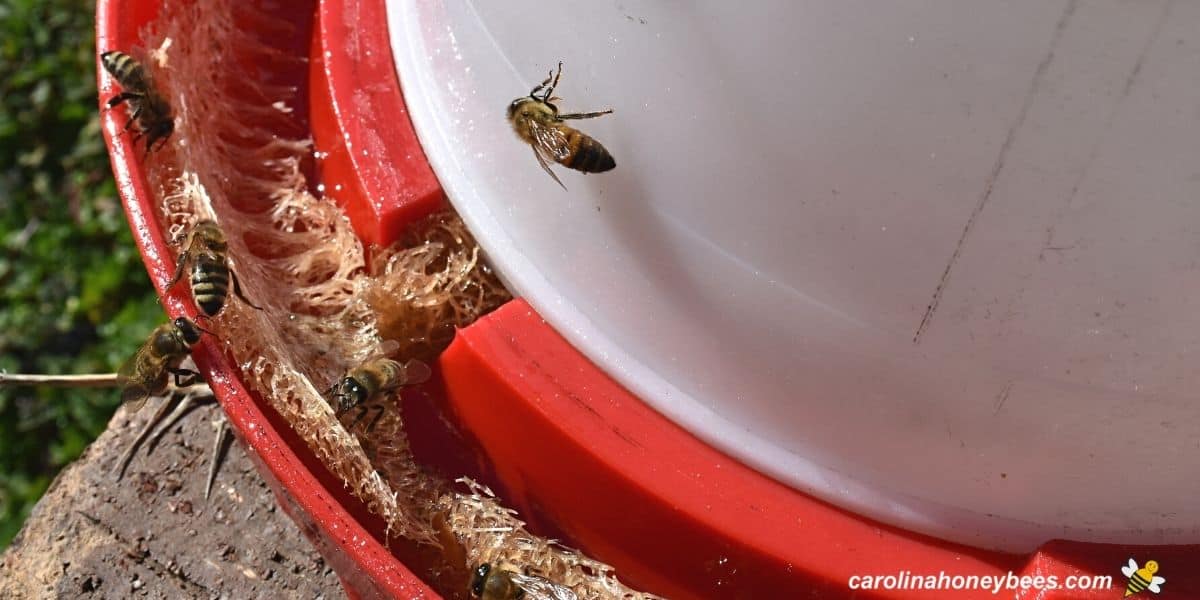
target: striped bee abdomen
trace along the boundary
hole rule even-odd
[[[566,167],[588,173],[595,173],[604,172],[615,168],[615,160],[602,144],[591,137],[577,130],[571,130],[568,141],[572,151],[568,158],[561,163]]]
[[[129,55],[118,51],[109,51],[101,54],[101,60],[105,69],[114,76],[122,86],[138,93],[142,93],[147,84],[143,66]]]
[[[147,154],[160,140],[164,144],[174,131],[174,120],[171,107],[166,98],[153,87],[151,74],[144,65],[125,53],[114,51],[108,51],[101,54],[101,62],[105,70],[115,78],[122,89],[105,103],[110,109],[127,102],[131,112],[122,130],[129,131],[135,122],[137,123],[135,142],[138,137],[145,137]]]
[[[191,280],[193,295],[196,303],[205,314],[211,317],[216,315],[224,305],[228,295],[229,283],[229,271],[224,261],[210,254],[205,253],[198,256],[193,264]]]

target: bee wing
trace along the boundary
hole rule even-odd
[[[421,360],[411,359],[403,365],[404,373],[404,385],[411,385],[423,383],[429,380],[432,374],[431,368]]]
[[[1151,584],[1149,586],[1155,593],[1159,593],[1157,587],[1165,583],[1165,578],[1158,576],[1153,576]]]
[[[549,161],[558,162],[567,158],[570,154],[570,148],[566,135],[556,128],[548,127],[536,121],[530,121],[530,128],[534,138],[533,149],[540,166],[562,187],[566,189],[555,173],[549,167]]]
[[[1121,570],[1124,576],[1128,577],[1132,577],[1138,568],[1138,566],[1134,559],[1130,558],[1128,561],[1128,566],[1122,567]]]
[[[137,372],[145,344],[142,348],[122,364],[117,373],[117,382],[121,389],[121,399],[123,403],[127,404],[131,412],[138,412],[152,392],[144,384],[136,380],[134,376]]]
[[[557,162],[570,156],[570,146],[566,135],[560,129],[547,126],[539,121],[530,120],[530,129],[534,138],[534,147],[545,159]]]
[[[549,175],[565,190],[566,190],[565,186],[553,171],[549,167],[546,160],[538,150],[536,146],[531,146],[534,150],[534,154],[541,168]]]
[[[123,388],[121,396],[122,403],[126,404],[130,412],[136,413],[143,407],[146,401],[151,396],[151,390],[140,384],[132,384]]]
[[[531,600],[579,600],[577,595],[570,589],[539,577],[513,573],[509,577],[526,592],[525,597]]]
[[[363,364],[382,359],[390,358],[400,349],[401,345],[397,340],[388,340],[383,340],[379,345],[378,349],[370,354],[363,360]],[[340,377],[334,382],[340,381]]]
[[[379,348],[375,356],[378,357],[386,357],[391,355],[400,349],[400,344],[397,340],[389,339],[390,340],[385,340],[380,343]]]

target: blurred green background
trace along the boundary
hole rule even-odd
[[[131,237],[113,182],[99,124],[95,83],[94,2],[71,0],[0,0],[0,317],[0,368],[11,373],[81,373],[114,371],[163,317]],[[0,549],[8,545],[31,508],[60,469],[75,458],[104,429],[119,401],[115,390],[0,389]]]

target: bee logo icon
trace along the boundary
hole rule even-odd
[[[1161,592],[1160,586],[1165,583],[1165,578],[1155,575],[1159,568],[1158,562],[1151,560],[1147,561],[1142,568],[1138,568],[1138,563],[1131,557],[1127,566],[1121,568],[1122,573],[1129,579],[1124,596],[1127,598],[1148,589],[1153,593],[1157,594]]]

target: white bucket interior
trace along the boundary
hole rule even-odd
[[[596,364],[661,412],[725,452],[798,489],[888,523],[974,545],[1024,552],[1051,538],[1130,543],[1200,543],[1200,385],[1200,2],[934,0],[920,4],[825,0],[806,2],[507,2],[390,2],[389,25],[402,86],[424,148],[448,194],[510,286]],[[572,123],[602,142],[616,158],[616,170],[591,176],[554,166],[569,192],[555,185],[505,121],[506,106],[541,81],[560,59],[564,64],[559,106],[569,112],[614,108],[614,115]]]

